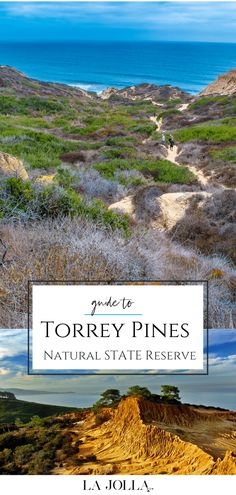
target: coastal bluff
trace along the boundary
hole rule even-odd
[[[200,94],[202,96],[226,95],[231,95],[235,93],[236,93],[236,69],[233,69],[228,72],[221,75],[214,81],[205,88]]]

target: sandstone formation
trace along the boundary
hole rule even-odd
[[[213,82],[206,87],[200,94],[201,96],[220,95],[231,95],[235,93],[236,93],[236,69],[235,69],[221,75]]]
[[[215,409],[193,406],[176,404],[158,403],[139,397],[129,397],[122,400],[116,409],[106,409],[100,412],[100,416],[93,413],[88,413],[85,420],[79,422],[78,427],[74,429],[75,438],[79,439],[78,465],[68,465],[65,469],[58,469],[58,474],[143,474],[178,474],[185,475],[236,474],[236,413],[228,411],[219,411]]]
[[[17,177],[21,177],[22,179],[26,179],[28,178],[28,174],[23,165],[22,161],[17,158],[10,155],[6,153],[0,151],[0,175],[8,176],[10,177],[14,176]]]

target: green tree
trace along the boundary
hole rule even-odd
[[[110,406],[116,404],[121,398],[120,391],[117,389],[108,389],[101,394],[101,398],[93,405],[93,409],[97,409],[100,407],[106,406]]]
[[[127,392],[127,395],[130,396],[135,396],[150,397],[152,395],[150,391],[145,387],[141,387],[137,385],[130,387]]]
[[[108,405],[112,404],[117,401],[120,400],[120,391],[117,389],[107,389],[106,391],[101,394],[101,398],[104,403],[104,404]]]
[[[162,385],[161,388],[161,397],[170,400],[175,400],[180,401],[180,398],[179,391],[178,387],[170,385]]]

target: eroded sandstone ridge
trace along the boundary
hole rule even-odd
[[[235,93],[236,93],[236,71],[235,69],[221,75],[214,81],[205,88],[200,94],[201,96],[216,95],[222,94],[223,95],[231,95]]]
[[[178,474],[184,475],[236,474],[236,412],[186,405],[177,404],[157,403],[151,400],[139,397],[129,397],[122,400],[116,409],[108,408],[102,410],[97,414],[90,412],[78,422],[74,422],[73,435],[74,443],[79,444],[77,460],[70,464],[70,461],[55,471],[61,474]]]

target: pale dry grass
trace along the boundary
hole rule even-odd
[[[233,317],[233,297],[232,292],[235,282],[235,273],[228,261],[223,258],[214,256],[210,257],[197,254],[174,243],[163,234],[152,229],[140,229],[127,240],[118,232],[113,232],[92,223],[79,220],[63,219],[65,220],[47,221],[26,225],[20,223],[0,226],[0,237],[7,248],[7,253],[2,264],[0,262],[0,328],[22,328],[27,326],[27,288],[28,280],[82,280],[86,281],[99,280],[125,280],[129,281],[140,280],[210,280],[210,323],[212,327],[232,327]],[[0,261],[2,256],[0,247]]]

